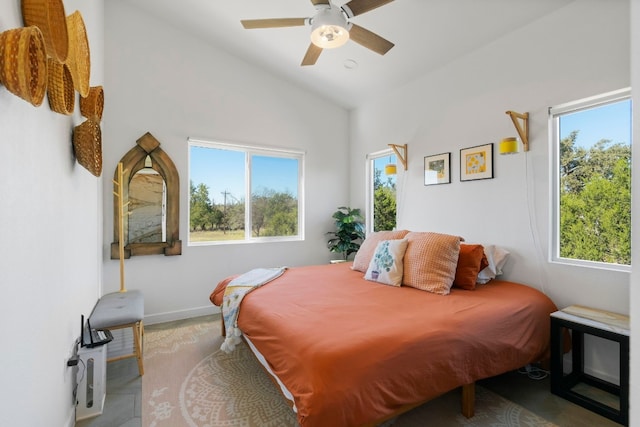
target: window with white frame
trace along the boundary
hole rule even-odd
[[[299,240],[304,239],[303,208],[303,183],[304,155],[302,151],[200,140],[189,138],[189,176],[190,186],[189,209],[189,245],[268,241]]]
[[[368,190],[367,199],[367,232],[372,232],[388,230],[393,230],[396,226],[396,175],[385,173],[386,165],[396,165],[396,156],[391,149],[378,152],[367,155]]]
[[[551,257],[552,261],[595,267],[610,268],[629,271],[631,262],[631,89],[625,89],[550,108],[553,185]]]

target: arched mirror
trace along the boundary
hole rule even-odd
[[[128,217],[128,242],[133,243],[157,243],[166,241],[166,184],[162,176],[152,168],[152,159],[147,155],[145,167],[134,174],[129,183],[129,205],[127,205]]]
[[[160,142],[148,132],[136,141],[136,145],[119,161],[123,164],[122,189],[123,203],[128,214],[123,216],[123,227],[124,259],[134,255],[150,255],[154,254],[181,255],[181,242],[179,238],[179,177],[175,166],[169,157],[160,147]],[[118,259],[120,235],[118,225],[118,200],[116,187],[114,191],[114,241],[111,246],[111,259]],[[118,180],[116,169],[114,183]]]

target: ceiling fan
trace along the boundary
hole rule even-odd
[[[386,54],[395,44],[370,31],[351,22],[352,18],[389,3],[394,0],[351,0],[341,6],[336,6],[329,0],[310,0],[316,9],[315,16],[306,18],[284,18],[240,20],[245,29],[256,29],[290,27],[310,25],[312,28],[310,45],[302,61],[301,66],[314,65],[323,49],[340,47],[350,39],[363,46],[381,55]]]

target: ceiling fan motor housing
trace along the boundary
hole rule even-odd
[[[312,19],[311,41],[317,46],[323,48],[336,48],[345,44],[349,39],[349,23],[345,14],[340,8],[329,7],[321,7]]]

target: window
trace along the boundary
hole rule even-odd
[[[629,271],[631,262],[631,108],[630,89],[626,89],[551,108],[550,113],[553,154],[553,201],[552,205],[553,229],[551,257],[552,261]]]
[[[189,210],[189,244],[194,245],[215,243],[299,240],[304,238],[302,199],[304,153],[299,151],[197,140],[189,138],[189,173],[190,187]]]
[[[367,169],[368,173],[368,178],[367,227],[367,231],[371,232],[396,229],[396,175],[385,175],[385,166],[388,164],[396,164],[396,157],[392,150],[388,149],[367,156],[368,165]]]

